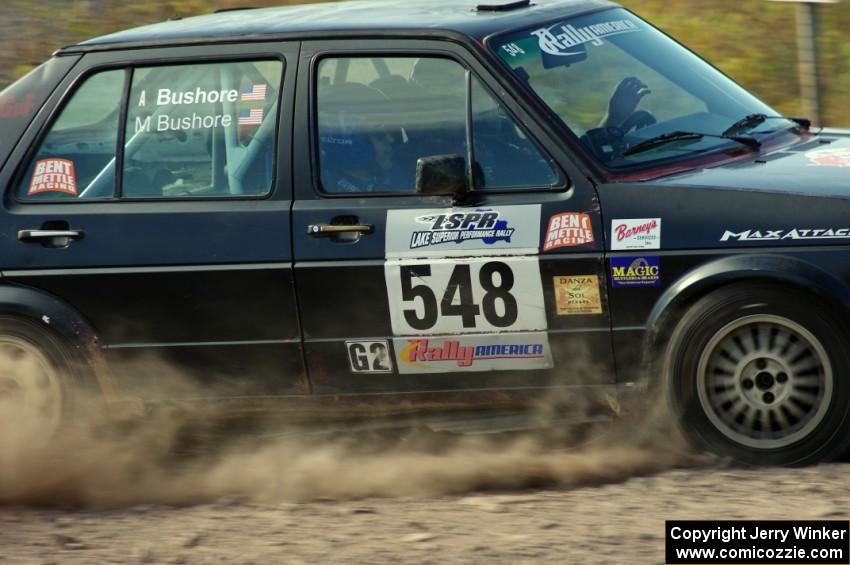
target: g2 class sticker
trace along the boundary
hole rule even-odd
[[[27,194],[28,196],[46,192],[59,192],[76,196],[78,192],[74,164],[71,160],[59,158],[49,158],[36,161],[33,174]]]
[[[611,250],[631,250],[660,249],[661,237],[661,218],[645,218],[643,219],[616,219],[612,221],[611,238]]]
[[[544,252],[563,247],[579,246],[595,242],[594,238],[590,214],[566,212],[554,215],[550,217],[543,247]]]
[[[611,259],[612,281],[614,288],[630,287],[652,287],[659,286],[661,282],[660,267],[660,258],[656,256],[648,256],[644,257],[614,257]]]
[[[393,363],[390,354],[387,340],[371,341],[352,340],[344,342],[347,350],[349,358],[351,371],[354,373],[391,373],[393,370]]]
[[[523,254],[536,254],[538,249],[540,214],[540,204],[491,208],[464,208],[409,210],[389,210],[387,214],[386,257],[436,257]]]
[[[573,276],[555,276],[553,282],[556,305],[556,311],[558,315],[589,315],[602,314],[602,305],[598,275],[575,275]]]
[[[388,260],[385,264],[385,275],[393,334],[397,336],[514,331],[545,330],[547,326],[538,259],[534,256],[524,257],[485,257],[462,259],[404,260]]]
[[[399,373],[406,374],[419,373],[468,372],[503,370],[527,370],[553,368],[552,356],[546,332],[530,332],[526,333],[504,333],[496,335],[452,336],[438,336],[399,338],[394,338],[393,342],[397,357]]]

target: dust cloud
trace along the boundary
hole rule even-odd
[[[466,436],[418,431],[398,433],[329,433],[279,420],[245,423],[225,415],[216,406],[166,406],[146,415],[115,416],[94,393],[73,392],[71,413],[57,434],[48,430],[50,419],[34,414],[11,396],[0,403],[0,503],[78,507],[113,508],[139,504],[188,505],[213,502],[224,497],[240,497],[262,503],[378,497],[452,495],[478,491],[535,488],[567,488],[615,482],[672,468],[698,465],[702,461],[687,450],[662,410],[638,409],[636,414],[583,430],[583,442],[559,433],[545,432]]]

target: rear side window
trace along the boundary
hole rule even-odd
[[[126,71],[114,70],[93,75],[84,81],[63,109],[45,137],[21,182],[18,194],[29,199],[75,199],[84,197],[92,192],[87,188],[100,184],[108,186],[107,197],[113,194],[115,152],[117,147],[119,118]]]
[[[18,194],[25,200],[78,200],[110,198],[179,198],[256,196],[270,193],[274,176],[276,127],[282,62],[266,61],[145,67],[105,71],[89,77],[73,94],[49,129],[21,181]]]
[[[283,65],[277,60],[138,69],[134,72],[126,125],[122,193],[123,197],[186,197],[260,195],[268,193],[272,185],[278,94]]]
[[[381,58],[325,58],[318,64],[317,117],[320,178],[325,193],[412,193],[415,188],[415,172],[418,158],[451,154],[469,157],[468,139],[472,138],[476,189],[508,189],[549,188],[560,181],[553,165],[508,112],[474,76],[471,80],[471,132],[467,132],[467,70],[454,60],[431,57],[385,57]]]

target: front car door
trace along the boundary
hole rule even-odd
[[[427,41],[336,41],[304,43],[301,56],[296,114],[294,234],[295,276],[305,341],[305,354],[314,391],[321,395],[357,395],[394,394],[436,404],[507,401],[517,397],[536,396],[549,388],[614,382],[603,260],[602,226],[594,190],[547,141],[542,131],[463,49],[453,44]],[[418,159],[447,153],[476,164],[468,173],[476,189],[456,203],[451,196],[426,196],[413,192]]]

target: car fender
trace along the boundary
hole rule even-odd
[[[88,366],[101,389],[105,393],[112,393],[112,385],[106,369],[106,362],[101,350],[99,337],[94,328],[81,313],[61,299],[43,291],[22,285],[4,282],[0,284],[0,315],[10,315],[23,317],[47,326],[67,340],[70,345],[77,351]]]
[[[683,305],[713,289],[726,284],[744,281],[754,281],[773,282],[793,286],[821,296],[828,304],[841,307],[844,313],[850,312],[850,287],[835,276],[815,265],[797,257],[777,254],[740,254],[721,258],[702,264],[674,281],[661,296],[650,313],[646,326],[647,330],[644,351],[656,355],[661,336],[671,329],[670,317]]]

